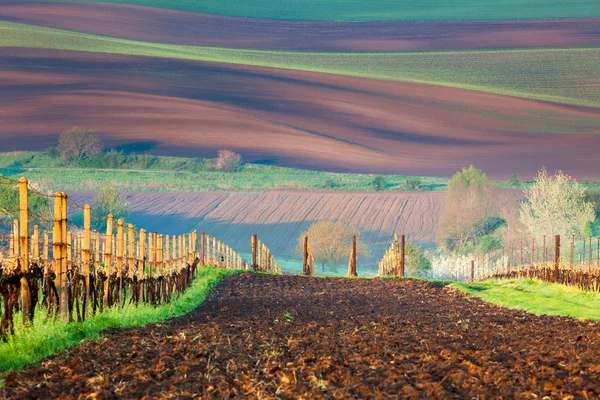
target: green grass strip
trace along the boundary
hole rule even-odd
[[[550,315],[565,316],[596,321],[600,320],[600,293],[583,291],[577,288],[559,284],[542,282],[538,280],[490,280],[482,282],[467,284],[452,283],[451,286],[491,303],[505,307],[529,312],[538,315]]]
[[[104,336],[102,331],[112,328],[126,328],[139,327],[152,323],[159,323],[175,317],[181,316],[192,311],[202,303],[212,288],[223,279],[240,271],[228,270],[212,267],[200,267],[197,272],[197,276],[192,285],[186,292],[169,303],[155,307],[145,304],[137,306],[129,304],[122,308],[113,308],[101,314],[97,314],[84,322],[67,323],[61,320],[44,323],[45,313],[41,310],[37,311],[33,327],[25,330],[20,323],[20,314],[15,317],[15,335],[6,342],[0,344],[0,371],[18,370],[51,355],[59,353],[72,346],[79,345],[82,341],[97,339]]]
[[[401,20],[492,20],[515,19],[573,18],[588,18],[600,16],[600,8],[595,0],[456,0],[423,0],[419,1],[407,0],[223,0],[65,0],[72,2],[90,2],[119,3],[230,16],[275,19],[334,21],[378,21]],[[64,0],[45,0],[63,2]]]
[[[561,48],[417,52],[395,52],[349,53],[276,51],[221,48],[153,43],[114,38],[32,25],[0,21],[0,46],[67,50],[205,61],[327,73],[340,75],[429,84],[483,91],[493,93],[581,106],[600,107],[600,86],[596,82],[600,76],[600,48]]]

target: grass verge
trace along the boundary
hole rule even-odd
[[[489,280],[482,282],[468,284],[452,283],[451,286],[459,290],[480,298],[485,301],[508,308],[526,311],[538,315],[550,315],[565,316],[596,321],[600,321],[600,293],[587,292],[565,285],[544,282],[537,280]]]
[[[0,21],[0,46],[64,50],[156,57],[258,66],[326,73],[341,75],[446,86],[581,106],[600,107],[600,87],[586,81],[587,77],[596,77],[600,72],[600,48],[564,48],[407,52],[371,52],[351,53],[276,51],[178,45],[146,42],[122,39],[33,25]]]
[[[103,331],[112,328],[124,328],[139,327],[152,323],[159,323],[185,314],[192,311],[202,303],[212,288],[223,279],[240,271],[226,270],[213,267],[200,267],[192,286],[183,294],[170,303],[155,307],[144,304],[138,306],[128,305],[121,309],[114,308],[82,322],[67,323],[63,321],[53,321],[44,323],[45,314],[41,310],[37,311],[33,327],[28,329],[23,328],[20,323],[20,315],[15,317],[15,335],[6,342],[0,344],[0,371],[18,370],[51,355],[58,353],[83,341],[97,339],[104,336]]]

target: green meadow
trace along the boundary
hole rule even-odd
[[[96,191],[108,185],[115,187],[122,191],[149,192],[249,192],[277,190],[312,190],[367,191],[375,190],[372,183],[376,175],[324,172],[246,163],[239,172],[233,173],[223,172],[206,169],[206,159],[159,156],[125,156],[125,161],[117,168],[99,168],[93,165],[93,160],[63,166],[59,158],[53,158],[41,152],[12,152],[0,154],[0,175],[16,179],[24,175],[44,189],[57,189],[72,191]],[[441,191],[446,189],[447,178],[419,177],[421,191]],[[385,175],[386,187],[382,190],[411,190],[407,185],[408,175]]]
[[[179,45],[152,43],[107,37],[58,29],[0,21],[0,46],[67,50],[158,57],[226,63],[328,73],[340,75],[446,86],[581,106],[600,107],[600,86],[594,83],[594,77],[600,76],[600,48],[570,48],[466,51],[347,53],[276,51],[253,50]]]
[[[600,8],[595,0],[572,0],[568,1],[550,0],[479,0],[475,2],[463,0],[424,0],[420,1],[404,0],[300,0],[287,1],[267,0],[231,0],[211,1],[189,0],[65,0],[72,2],[90,2],[119,3],[221,15],[254,18],[298,20],[339,21],[382,21],[405,20],[487,20],[565,18],[583,18],[600,16]],[[46,0],[50,1],[66,1],[64,0]]]
[[[552,283],[547,283],[537,280],[488,280],[488,281],[466,284],[451,283],[453,287],[489,302],[505,307],[529,312],[538,315],[553,315],[563,316],[600,321],[600,293],[586,292],[570,286]]]

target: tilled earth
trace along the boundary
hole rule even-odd
[[[230,398],[477,398],[600,398],[600,324],[559,317],[538,317],[527,313],[500,308],[460,294],[445,287],[421,281],[314,278],[243,274],[226,279],[196,311],[169,323],[115,332],[103,340],[88,342],[63,355],[47,358],[41,365],[7,377],[3,394],[10,398],[141,398]]]

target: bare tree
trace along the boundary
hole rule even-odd
[[[241,155],[230,150],[219,150],[217,158],[215,164],[215,169],[226,172],[233,172],[238,171],[241,165],[242,159]]]
[[[81,160],[86,157],[92,157],[101,152],[103,147],[102,141],[99,138],[94,131],[80,127],[76,126],[61,133],[59,139],[58,151],[60,152],[62,158],[67,161],[72,159]]]
[[[316,262],[321,264],[323,272],[325,270],[325,266],[329,266],[334,272],[337,272],[337,268],[343,261],[349,258],[351,250],[352,236],[357,235],[357,256],[368,256],[369,252],[366,245],[358,236],[358,232],[353,228],[341,222],[323,221],[312,223],[307,231],[302,233],[298,238],[297,252],[301,254],[303,249],[303,241],[305,236],[309,236],[309,242],[311,250]]]
[[[560,171],[553,176],[549,176],[546,170],[542,169],[535,178],[535,182],[532,186],[525,190],[526,200],[520,207],[520,220],[534,238],[543,235],[560,235],[583,234],[587,225],[595,220],[595,212],[593,204],[585,200],[585,188],[580,185],[569,176]]]

